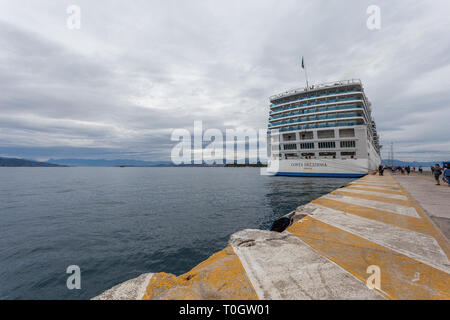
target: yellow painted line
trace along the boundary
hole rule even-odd
[[[369,184],[356,183],[352,183],[347,186],[349,187],[366,187],[375,189],[388,190],[396,191],[400,191],[402,190],[398,187],[392,186],[379,185]]]
[[[373,179],[371,180],[359,180],[352,182],[355,183],[362,183],[378,185],[383,185],[393,187],[394,185],[394,187],[399,185],[396,181],[390,180],[391,181]]]
[[[404,215],[416,218],[421,219],[414,207],[406,206],[402,206],[394,204],[377,201],[358,198],[337,194],[328,194],[320,197],[324,199],[329,199],[349,204],[358,205],[363,207],[367,207],[396,214]]]
[[[177,277],[175,275],[164,273],[155,273],[148,283],[143,299],[146,300],[207,300],[237,299],[242,300],[254,300],[258,299],[256,292],[247,276],[245,271],[238,257],[230,246],[216,253],[206,260],[195,267],[189,272]]]
[[[337,193],[353,197],[357,197],[370,200],[380,201],[388,203],[396,204],[400,205],[407,206],[411,205],[411,201],[390,198],[371,195],[365,194],[342,191],[339,189],[332,191],[331,194]]]
[[[379,180],[375,179],[371,180],[365,180],[359,179],[351,182],[354,183],[361,183],[376,184],[380,185],[384,184],[390,186],[394,186],[398,185],[398,182],[393,180],[388,180],[390,181],[384,180]]]
[[[370,219],[365,218],[341,211],[321,206],[313,203],[310,203],[303,207],[309,216],[324,223],[345,231],[407,256],[450,274],[450,261],[437,242],[434,237]]]
[[[388,175],[392,180],[404,194],[408,197],[408,201],[402,203],[401,200],[397,200],[382,198],[377,199],[373,196],[363,196],[360,194],[356,194],[353,196],[357,197],[372,200],[382,201],[386,203],[390,203],[402,205],[409,206],[415,209],[421,218],[426,220],[428,225],[430,226],[428,234],[434,237],[446,255],[450,260],[450,245],[447,239],[436,227],[432,221],[420,206],[414,199],[396,180],[394,176],[388,173]],[[383,177],[378,176],[372,177],[372,182],[379,182],[386,177],[386,171]],[[353,182],[358,183],[363,179],[359,179]],[[339,192],[339,189],[333,192]],[[344,194],[343,192],[339,194]]]
[[[396,183],[394,184],[390,184],[385,182],[376,183],[374,182],[363,181],[357,180],[351,183],[350,184],[350,185],[359,184],[371,186],[375,186],[391,188],[397,188],[400,186]]]
[[[428,222],[432,227],[433,232],[432,236],[434,237],[441,247],[447,256],[450,261],[450,245],[446,237],[442,234],[422,208],[414,199],[404,188],[400,186],[400,187],[404,192],[410,200],[409,202],[411,207],[414,207],[420,216]]]
[[[406,195],[388,194],[379,192],[363,190],[356,189],[340,188],[339,191],[342,192],[351,192],[360,194],[364,194],[377,196],[382,197],[407,201],[408,199]]]
[[[366,282],[370,275],[367,272],[367,268],[372,265],[378,266],[381,271],[381,285],[380,292],[390,299],[450,299],[450,275],[447,273],[380,245],[307,216],[287,229],[287,231],[297,236],[303,241],[322,254],[349,272],[361,281]]]
[[[401,191],[388,190],[378,189],[374,189],[369,187],[365,187],[355,186],[352,185],[345,188],[346,189],[363,190],[367,191],[371,191],[381,193],[392,194],[401,195],[405,195],[405,193]]]
[[[434,236],[433,227],[425,220],[385,211],[343,202],[336,200],[320,198],[313,201],[312,202],[329,208],[346,212],[352,214],[385,223],[402,228],[425,234],[427,235]]]

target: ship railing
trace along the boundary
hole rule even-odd
[[[340,123],[326,124],[321,124],[324,126],[319,127],[318,124],[314,124],[304,125],[294,126],[291,128],[283,128],[277,129],[278,131],[277,133],[294,131],[307,130],[309,129],[324,128],[340,127],[355,126],[364,125],[364,123],[352,122],[338,122]],[[270,134],[272,130],[268,130],[267,133]]]
[[[297,93],[301,93],[314,91],[332,87],[350,85],[354,84],[358,84],[362,86],[362,83],[360,79],[352,79],[348,80],[343,80],[324,83],[319,84],[310,86],[308,89],[308,87],[293,89],[287,91],[279,94],[274,95],[270,97],[270,101],[295,94]]]
[[[339,92],[335,91],[327,93],[319,94],[314,95],[302,98],[294,98],[283,102],[275,103],[270,104],[270,108],[277,107],[277,106],[292,103],[301,102],[311,100],[316,100],[314,99],[330,96],[346,95],[354,93],[362,93],[362,91],[360,90],[344,90],[346,91]]]
[[[280,113],[289,110],[301,108],[310,107],[319,107],[326,106],[330,104],[339,103],[337,102],[356,101],[363,101],[363,99],[359,98],[350,97],[348,98],[344,98],[331,100],[324,103],[313,103],[301,104],[283,108],[279,110],[270,110],[269,115],[277,113]]]
[[[323,120],[338,119],[343,118],[362,117],[362,115],[360,115],[354,112],[349,112],[351,113],[345,113],[334,115],[329,115],[311,116],[310,115],[308,119],[296,120],[289,120],[274,122],[269,124],[268,126],[269,128],[281,125],[297,124],[298,123],[313,121]]]

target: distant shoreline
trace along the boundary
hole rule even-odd
[[[67,167],[66,165],[62,165],[45,162],[42,162],[30,160],[15,158],[0,158],[0,167]]]
[[[256,163],[237,163],[229,164],[223,163],[205,164],[184,164],[176,165],[168,161],[154,161],[124,160],[82,159],[51,159],[47,162],[43,162],[17,158],[10,158],[0,157],[0,167],[118,167],[122,168],[129,167],[139,167],[143,168],[146,167],[150,168],[159,167],[202,167],[206,168],[215,167],[265,167],[268,165],[260,162]]]

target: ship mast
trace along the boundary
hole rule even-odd
[[[308,90],[309,89],[309,85],[308,80],[307,71],[306,67],[304,63],[304,57],[302,57],[302,67],[305,71],[305,75],[306,83],[307,87],[306,85],[306,90]]]

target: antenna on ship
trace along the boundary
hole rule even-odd
[[[306,70],[305,71],[305,75],[306,83],[307,87],[306,85],[307,90],[309,89],[309,85],[308,80],[307,72],[304,62],[304,58],[302,55],[302,69]]]
[[[394,165],[394,144],[392,141],[390,145],[389,160],[389,162],[391,169]]]

